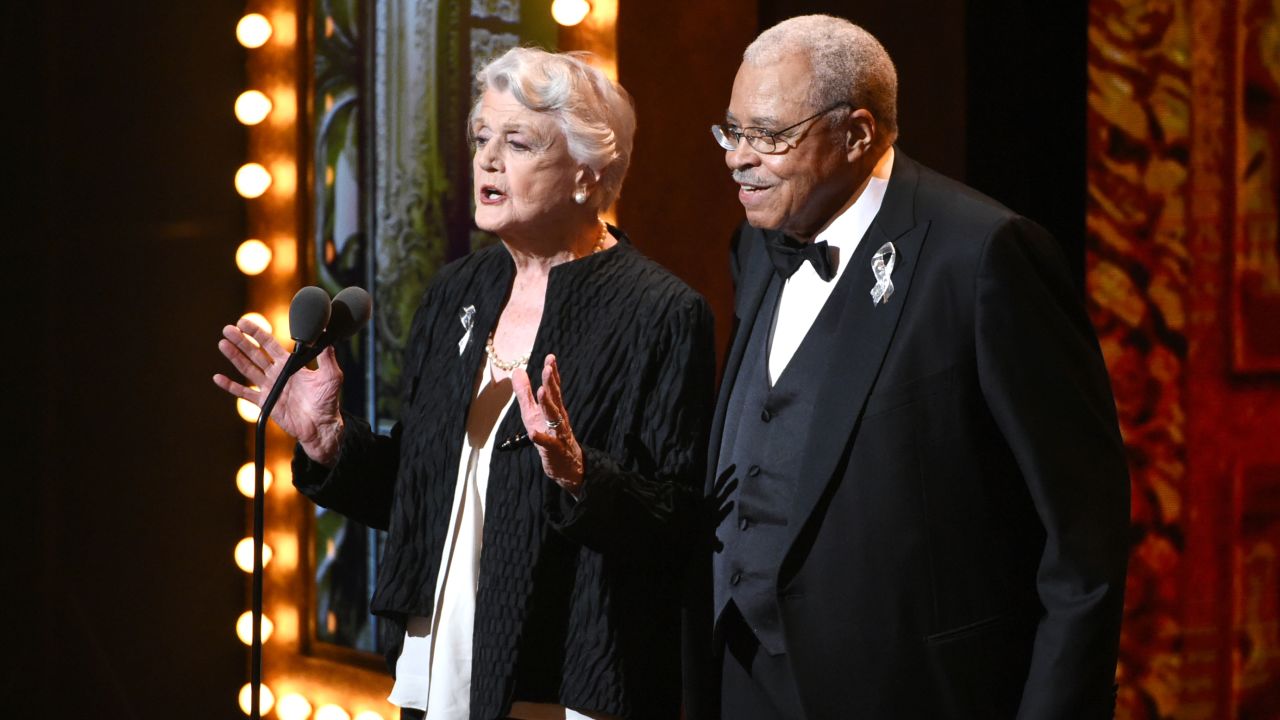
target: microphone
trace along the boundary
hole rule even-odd
[[[316,286],[305,286],[298,291],[291,302],[289,310],[290,337],[295,341],[295,346],[276,382],[263,405],[263,412],[269,414],[286,380],[308,363],[307,351],[317,343],[332,315],[332,306],[327,292]]]
[[[289,320],[291,337],[296,342],[309,346],[316,341],[329,323],[331,316],[331,303],[327,293],[323,289],[316,286],[305,286],[298,291],[291,302],[289,310]]]
[[[295,342],[295,347],[262,404],[255,431],[255,490],[253,498],[253,578],[252,589],[251,684],[250,718],[256,720],[261,718],[260,700],[262,669],[262,640],[261,631],[263,600],[263,569],[264,503],[265,487],[264,480],[266,424],[289,378],[307,363],[305,355],[318,340],[331,319],[332,309],[328,293],[316,286],[308,286],[300,289],[292,299],[289,310],[290,335]]]
[[[314,342],[298,353],[302,356],[302,363],[305,364],[316,358],[326,348],[352,337],[370,320],[372,308],[372,301],[368,292],[357,286],[350,286],[337,293],[331,303],[331,313],[327,321],[327,326]]]

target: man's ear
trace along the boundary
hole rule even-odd
[[[846,150],[847,158],[852,161],[870,152],[875,145],[876,134],[878,130],[874,116],[867,109],[857,109],[849,115],[846,135]]]

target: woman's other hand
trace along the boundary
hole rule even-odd
[[[285,432],[297,439],[309,457],[321,465],[332,466],[336,460],[344,423],[339,410],[343,375],[330,346],[318,356],[316,370],[302,368],[287,383],[270,416]],[[248,385],[237,382],[222,374],[213,375],[214,383],[232,395],[252,402],[259,407],[284,367],[289,354],[270,333],[252,321],[242,319],[234,326],[228,325],[223,328],[223,339],[218,342],[218,349],[244,377]]]
[[[554,355],[547,355],[543,366],[542,381],[535,398],[528,375],[522,368],[512,371],[513,388],[527,435],[538,449],[545,474],[576,498],[581,496],[584,473],[583,453],[574,436],[567,411],[564,407],[557,361]]]

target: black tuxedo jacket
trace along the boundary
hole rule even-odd
[[[1130,485],[1104,360],[1061,249],[1043,229],[963,185],[936,174],[897,151],[884,202],[863,243],[895,245],[894,294],[877,306],[869,295],[875,281],[870,265],[848,267],[856,285],[828,342],[830,363],[814,378],[823,399],[804,438],[805,460],[790,507],[786,549],[776,588],[788,656],[808,720],[928,718],[1081,720],[1110,717],[1127,555]],[[750,326],[774,271],[764,247],[765,233],[745,226],[734,245],[735,329],[711,434],[710,466],[714,475],[726,412]],[[718,696],[708,603],[692,611],[686,647],[689,716],[714,718]],[[715,582],[706,564],[695,591],[706,597]]]

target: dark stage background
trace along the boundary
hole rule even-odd
[[[244,7],[235,1],[92,3],[52,0],[5,4],[6,116],[19,125],[6,136],[8,193],[16,192],[15,227],[3,241],[6,304],[14,319],[6,340],[5,409],[18,468],[7,473],[6,530],[6,555],[18,561],[3,586],[16,608],[6,614],[6,658],[0,714],[11,718],[230,718],[239,716],[235,695],[248,674],[247,653],[232,631],[246,605],[246,577],[231,561],[231,549],[244,533],[245,503],[231,479],[246,453],[244,424],[208,379],[219,367],[215,345],[221,325],[243,312],[245,284],[231,257],[243,234],[243,205],[229,182],[245,155],[245,134],[230,110],[243,85],[244,52],[232,34]]]

